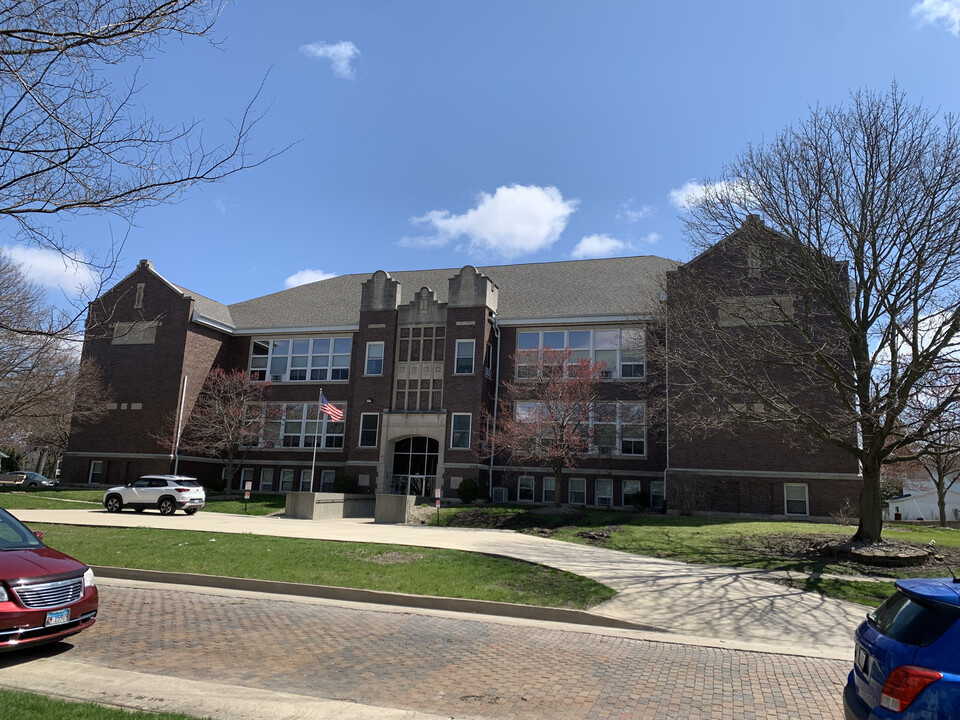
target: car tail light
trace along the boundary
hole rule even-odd
[[[178,487],[174,489],[177,491],[175,492],[181,493],[188,492],[191,490],[188,488]]]
[[[882,707],[897,712],[903,712],[927,686],[942,678],[942,673],[932,670],[915,666],[901,666],[896,668],[889,674],[883,687],[880,703]]]

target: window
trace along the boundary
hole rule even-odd
[[[622,484],[622,506],[640,508],[640,501],[641,485],[639,480],[624,480]]]
[[[377,447],[378,441],[378,436],[379,414],[375,413],[362,413],[361,417],[359,443],[359,447]]]
[[[261,470],[260,483],[260,490],[269,492],[273,490],[273,478],[274,472],[272,468],[265,468]]]
[[[365,374],[369,376],[378,376],[383,374],[384,342],[368,342],[366,352]]]
[[[456,345],[455,374],[473,374],[474,368],[475,340],[457,340]]]
[[[321,470],[321,484],[320,491],[325,492],[333,492],[336,473],[334,470]]]
[[[650,482],[650,506],[654,509],[662,509],[665,504],[665,480],[655,480]]]
[[[611,454],[641,456],[645,454],[645,405],[641,403],[601,403],[594,407],[592,415],[594,445],[598,454],[603,455]]]
[[[103,466],[103,460],[94,460],[90,462],[88,482],[92,484],[98,484],[102,482]]]
[[[250,490],[254,489],[252,484],[254,477],[254,468],[241,468],[240,485],[240,490],[247,490],[247,483],[250,482]]]
[[[441,326],[431,327],[409,327],[400,327],[395,374],[394,409],[401,411],[437,411],[441,409],[442,403],[446,328]]]
[[[312,469],[302,469],[300,475],[300,483],[299,488],[300,492],[310,492],[312,489],[312,479],[313,473]]]
[[[493,345],[487,342],[486,347],[484,361],[484,373],[487,378],[492,377],[493,357]]]
[[[785,324],[793,315],[793,309],[794,301],[792,296],[743,296],[745,297],[724,298],[720,300],[718,311],[718,323],[720,327],[779,325]]]
[[[307,381],[348,381],[352,339],[348,337],[332,338],[301,338],[251,341],[250,379],[256,381],[286,382]]]
[[[280,478],[280,492],[289,492],[293,491],[294,473],[296,472],[292,469],[281,469]]]
[[[534,478],[531,476],[520,476],[518,479],[518,502],[534,502]]]
[[[470,439],[472,415],[468,414],[455,413],[452,415],[450,448],[470,449]]]
[[[544,503],[551,503],[555,502],[555,478],[552,477],[548,478],[544,477],[543,480],[543,493],[542,498]]]
[[[595,504],[599,506],[612,506],[613,496],[613,483],[611,479],[597,479],[595,485]]]
[[[325,415],[321,415],[318,403],[289,403],[287,404],[264,404],[261,411],[268,414],[259,446],[267,448],[313,448],[338,449],[343,448],[345,421],[335,422]],[[344,403],[332,403],[343,410]]]
[[[583,478],[571,478],[569,484],[569,504],[584,505],[586,504],[586,480]]]
[[[534,330],[517,332],[517,351],[524,351],[546,349],[559,350],[570,349],[572,353],[569,363],[574,364],[582,358],[606,365],[601,372],[604,378],[636,379],[645,377],[645,330],[638,328],[587,328],[583,329]],[[535,358],[527,357],[525,362],[518,362],[517,378],[532,378],[536,375]]]
[[[785,514],[790,515],[809,515],[808,498],[808,488],[807,484],[789,484],[784,484]]]

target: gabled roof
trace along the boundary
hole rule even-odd
[[[679,262],[655,256],[632,257],[477,267],[479,271],[488,276],[499,288],[498,316],[504,321],[569,317],[618,316],[638,317],[656,314],[664,273],[679,266]],[[261,329],[356,327],[359,323],[362,283],[372,277],[372,273],[340,276],[296,287],[227,306],[183,288],[177,289],[194,298],[196,312],[237,332]],[[389,272],[391,277],[401,283],[401,304],[409,302],[421,287],[430,287],[439,302],[447,302],[449,279],[460,272],[459,268]]]

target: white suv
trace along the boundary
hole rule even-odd
[[[193,515],[205,505],[205,491],[195,478],[171,475],[146,475],[126,485],[111,488],[104,493],[103,504],[108,512],[119,512],[127,506],[139,512],[149,508],[157,508],[162,515],[171,515],[179,508],[189,515]]]

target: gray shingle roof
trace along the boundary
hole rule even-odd
[[[655,314],[665,272],[682,263],[655,256],[630,257],[477,267],[499,287],[498,317],[504,322],[566,317],[581,317],[618,315],[637,316]],[[335,277],[226,306],[192,292],[184,291],[196,299],[195,309],[205,316],[233,327],[238,330],[358,326],[362,284],[372,276],[373,272]],[[438,301],[447,302],[448,280],[459,272],[460,268],[390,272],[390,276],[401,283],[400,302],[408,303],[420,288],[428,287],[435,292]]]

